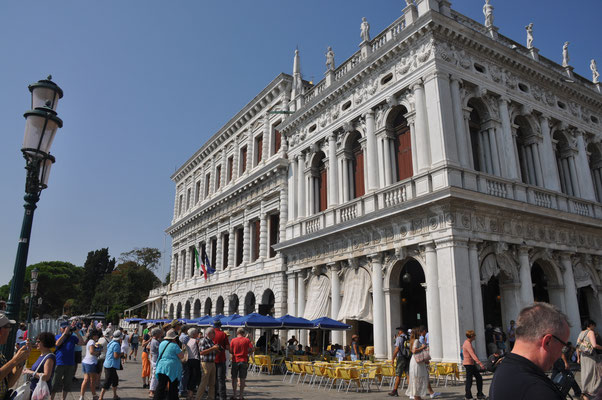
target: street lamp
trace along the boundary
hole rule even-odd
[[[24,205],[25,210],[14,268],[7,308],[7,315],[10,319],[19,320],[19,315],[34,211],[42,190],[47,187],[50,169],[55,159],[49,152],[57,130],[62,127],[63,123],[56,113],[58,101],[63,95],[63,91],[56,83],[52,82],[52,77],[48,76],[47,80],[41,80],[28,86],[31,96],[31,109],[24,114],[26,121],[23,146],[21,150],[26,161],[26,177]],[[4,354],[7,359],[12,358],[16,336],[16,329],[12,329],[4,349]]]
[[[30,324],[31,322],[33,308],[35,296],[37,296],[38,280],[37,281],[38,274],[39,272],[37,268],[35,268],[31,271],[30,292],[30,298],[28,311],[27,318],[27,323]]]

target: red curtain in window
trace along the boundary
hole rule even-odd
[[[246,171],[247,159],[247,148],[246,146],[241,149],[241,174],[245,172]]]
[[[354,151],[353,167],[354,181],[354,198],[362,197],[365,193],[364,182],[364,157],[362,149],[358,146]]]
[[[260,232],[260,222],[261,221],[257,220],[253,222],[252,223],[252,228],[254,233],[253,248],[253,257],[252,261],[258,260],[259,256],[259,252]]]
[[[327,171],[324,165],[322,165],[319,171],[319,212],[323,211],[327,209],[327,190],[328,186],[327,177]]]
[[[276,153],[280,150],[281,144],[281,133],[277,130],[275,130],[274,139],[274,153]]]
[[[233,174],[233,157],[229,157],[231,158],[228,158],[228,169],[227,174],[228,172],[228,179],[227,177],[228,182],[230,182],[232,178]]]
[[[216,169],[216,189],[219,189],[221,184],[221,166],[217,166]]]
[[[262,153],[263,141],[261,136],[256,139],[256,145],[257,153],[256,151],[257,156],[256,163],[257,165],[262,159]]]
[[[397,167],[398,171],[397,170],[398,181],[409,178],[413,175],[412,160],[411,137],[409,128],[408,127],[397,136],[395,143],[396,147]]]

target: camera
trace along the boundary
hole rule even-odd
[[[75,326],[70,326],[70,328],[69,328],[71,333],[75,332],[77,329],[77,327]]]

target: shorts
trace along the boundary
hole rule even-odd
[[[117,387],[119,382],[119,379],[117,373],[117,369],[115,368],[105,368],[105,380],[102,387],[103,389],[108,390],[111,386],[113,387]]]
[[[97,364],[92,364],[82,363],[82,369],[84,374],[88,374],[97,373]]]
[[[96,373],[101,374],[102,372],[104,361],[104,359],[99,359],[96,365]]]
[[[403,374],[407,369],[407,364],[408,366],[407,359],[403,356],[399,357],[397,357],[396,372],[396,376],[401,377]]]
[[[232,362],[231,367],[231,372],[232,380],[237,380],[235,379],[240,378],[241,380],[245,380],[247,378],[248,364],[247,362]]]
[[[75,365],[57,365],[54,374],[52,382],[53,393],[57,393],[63,391],[67,392],[71,391],[71,387],[76,367]]]
[[[131,350],[132,350],[136,351],[138,348],[139,344],[137,343],[131,343]]]
[[[74,354],[75,363],[76,365],[82,362],[82,351],[75,351]]]

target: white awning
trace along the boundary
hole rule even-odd
[[[307,294],[307,300],[304,313],[303,318],[311,320],[326,316],[328,316],[330,312],[330,279],[324,275],[314,276],[309,280]]]
[[[349,269],[345,275],[343,287],[344,291],[341,306],[338,315],[336,319],[340,321],[344,321],[348,319],[363,321],[373,323],[372,308],[372,297],[370,292],[371,284],[371,278],[369,273],[363,268],[356,269]]]
[[[145,300],[142,304],[146,304],[151,303],[162,298],[162,296],[154,296],[156,297],[151,297]]]

